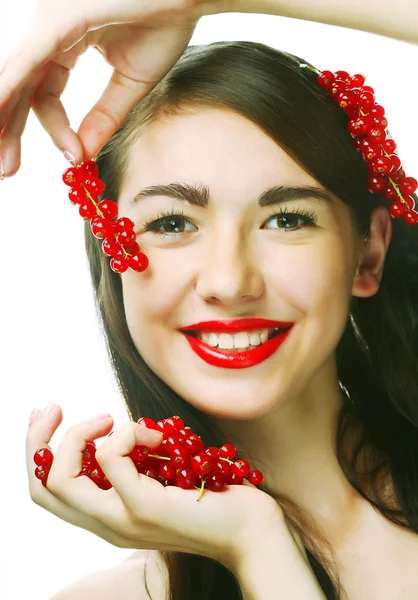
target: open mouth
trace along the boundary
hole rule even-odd
[[[226,333],[199,331],[187,331],[187,335],[191,336],[203,342],[212,348],[228,352],[244,352],[258,348],[281,333],[290,329],[288,326],[283,328],[275,328],[263,329],[230,333]]]

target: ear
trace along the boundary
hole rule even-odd
[[[383,273],[386,254],[392,237],[392,218],[387,208],[383,206],[379,206],[372,212],[371,219],[370,237],[366,240],[363,240],[361,244],[360,256],[358,261],[357,268],[353,283],[352,295],[359,297],[370,297],[377,293]]]

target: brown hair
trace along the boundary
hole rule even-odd
[[[361,238],[370,234],[370,214],[375,207],[389,204],[378,194],[370,194],[367,189],[368,168],[353,146],[347,127],[347,116],[317,83],[315,73],[298,65],[304,60],[259,43],[249,42],[218,42],[209,45],[189,46],[181,58],[160,83],[135,107],[96,158],[107,191],[101,196],[118,200],[120,187],[128,168],[129,148],[138,138],[146,125],[163,118],[177,115],[189,107],[230,108],[255,123],[321,184],[349,206],[353,227]],[[352,486],[391,522],[418,532],[418,298],[418,227],[410,227],[401,219],[396,219],[379,291],[370,299],[353,297],[346,326],[336,350],[340,384],[347,393],[347,400],[340,414],[336,442],[338,460]],[[224,441],[205,415],[179,396],[147,366],[135,347],[128,330],[123,307],[120,276],[110,269],[109,260],[101,250],[101,242],[93,237],[87,220],[85,227],[85,240],[98,314],[106,341],[111,364],[131,418],[135,420],[145,416],[158,420],[177,413],[203,440],[206,445],[220,446]],[[202,556],[183,553],[162,552],[170,573],[170,600],[209,600],[213,598],[242,599],[238,583],[232,573],[221,564]],[[333,562],[323,550],[330,547],[306,513],[285,495],[275,495],[261,484],[260,488],[274,496],[284,510],[288,521],[302,538],[312,568],[328,600],[345,597]],[[363,435],[349,458],[344,455],[344,441],[349,428],[361,423]],[[390,473],[396,500],[384,498],[378,484],[383,473]],[[375,454],[367,473],[360,473],[359,458],[369,447]],[[238,456],[245,456],[243,449],[238,449]]]

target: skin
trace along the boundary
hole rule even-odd
[[[221,429],[227,441],[240,443],[252,458],[252,468],[259,467],[273,490],[286,494],[341,536],[356,512],[358,497],[346,480],[335,457],[334,444],[336,418],[343,401],[336,368],[335,351],[347,321],[351,295],[367,298],[377,293],[392,232],[390,215],[383,206],[373,211],[370,241],[360,240],[354,235],[347,206],[336,197],[334,206],[307,199],[284,203],[281,208],[289,213],[298,208],[313,211],[319,220],[314,226],[292,217],[286,231],[284,220],[270,217],[276,207],[257,207],[256,200],[263,191],[275,185],[321,185],[254,124],[231,110],[198,108],[149,126],[131,148],[129,169],[119,196],[120,213],[134,220],[141,250],[149,257],[150,265],[143,274],[129,270],[121,276],[127,323],[135,346],[150,367],[189,403],[208,415]],[[295,322],[293,330],[284,345],[263,363],[247,369],[225,369],[208,365],[195,355],[178,329],[199,321],[253,316]],[[128,202],[145,186],[178,182],[208,185],[212,199],[207,209],[163,196],[141,199],[133,208]],[[152,232],[140,233],[145,221],[159,219],[159,210],[182,212],[190,220],[181,234],[162,236]]]

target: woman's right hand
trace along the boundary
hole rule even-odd
[[[217,560],[229,568],[239,568],[247,549],[254,546],[254,539],[263,537],[263,532],[279,530],[278,545],[295,545],[292,533],[286,525],[281,508],[269,495],[244,480],[243,485],[231,485],[216,493],[206,489],[198,503],[198,490],[171,486],[165,487],[158,481],[138,472],[134,463],[129,456],[135,445],[158,449],[163,437],[156,432],[130,421],[109,435],[113,422],[110,417],[89,420],[71,427],[58,445],[45,487],[35,476],[34,453],[40,448],[46,448],[62,421],[62,411],[56,404],[50,412],[42,415],[30,427],[27,436],[26,453],[30,495],[34,502],[64,520],[93,533],[121,548],[175,551],[202,555]],[[86,476],[81,475],[83,452],[87,441],[107,436],[106,440],[97,448],[95,458],[113,487],[105,491],[101,489]]]
[[[133,107],[150,92],[177,62],[187,47],[208,0],[113,0],[74,0],[65,3],[54,0],[39,0],[27,32],[0,70],[0,150],[5,176],[15,175],[20,166],[21,139],[31,107],[56,147],[73,155],[76,164],[92,158],[105,144],[119,127]],[[95,47],[114,69],[107,87],[97,102],[82,121],[77,134],[72,130],[60,97],[66,87],[71,70],[79,58],[90,46]]]

